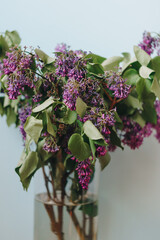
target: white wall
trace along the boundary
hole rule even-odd
[[[22,38],[22,44],[28,46],[33,45],[34,47],[39,46],[50,55],[54,50],[56,43],[65,42],[70,45],[75,49],[80,48],[100,54],[106,57],[117,55],[125,51],[132,51],[132,46],[140,41],[143,30],[160,31],[160,22],[159,18],[160,0],[154,0],[131,1],[123,0],[119,1],[113,0],[83,0],[79,1],[75,0],[44,0],[30,0],[26,1],[22,0],[7,0],[0,3],[0,31],[11,30],[18,30]],[[124,151],[119,150],[112,154],[112,161],[106,170],[102,173],[100,197],[100,209],[99,240],[144,240],[159,239],[160,235],[160,189],[159,185],[160,179],[160,148],[154,137],[146,140],[142,148],[137,151],[132,151],[128,149]],[[21,240],[32,240],[33,222],[33,183],[28,193],[23,192],[20,182],[14,170],[22,150],[22,145],[21,138],[17,130],[13,127],[9,128],[6,126],[5,119],[0,119],[0,185],[1,189],[0,202],[0,239],[8,240],[12,239]]]

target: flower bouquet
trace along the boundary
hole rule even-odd
[[[159,35],[152,36],[146,31],[143,36],[143,40],[138,46],[134,46],[135,56],[132,60],[129,53],[123,51],[122,56],[115,56],[107,59],[93,53],[80,50],[71,50],[66,44],[61,44],[56,47],[53,58],[49,56],[41,50],[19,46],[20,38],[16,31],[7,32],[0,37],[0,49],[1,61],[0,65],[1,75],[1,86],[3,94],[0,100],[0,115],[7,114],[7,124],[15,123],[19,127],[23,137],[24,149],[16,170],[24,189],[28,189],[31,179],[41,171],[42,175],[38,181],[39,185],[43,185],[43,178],[45,189],[38,193],[35,198],[36,203],[35,207],[36,211],[40,208],[44,210],[50,223],[50,231],[48,238],[42,226],[48,221],[41,222],[39,215],[35,212],[38,223],[35,224],[35,239],[55,239],[64,240],[68,239],[97,240],[97,219],[98,209],[97,205],[98,193],[94,188],[95,184],[94,179],[97,178],[99,165],[102,171],[108,164],[110,160],[109,152],[115,151],[117,147],[123,149],[126,144],[132,149],[139,148],[144,138],[150,136],[154,129],[156,138],[160,141],[160,98],[160,56],[150,57],[155,49],[159,55],[160,44]],[[69,221],[74,227],[67,228]]]

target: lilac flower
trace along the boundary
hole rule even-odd
[[[106,147],[104,146],[98,146],[96,150],[96,151],[99,157],[100,156],[105,156],[107,152]]]
[[[11,52],[7,52],[6,54],[7,58],[5,59],[3,59],[3,68],[2,70],[4,74],[8,75],[8,89],[7,87],[9,98],[12,99],[17,99],[18,95],[20,95],[22,90],[23,92],[25,87],[33,88],[34,86],[35,74],[32,73],[31,69],[30,69],[33,62],[31,54],[27,54],[24,52],[19,48],[14,47],[14,48],[11,49]]]
[[[66,51],[64,52],[58,56],[57,57],[55,62],[56,70],[56,75],[59,77],[67,77],[76,79],[78,81],[85,77],[86,71],[86,60],[84,60],[81,56],[77,55],[77,53],[73,51]]]
[[[122,118],[124,127],[122,131],[122,137],[121,135],[122,141],[123,143],[127,145],[132,149],[138,148],[142,145],[144,137],[146,137],[150,136],[152,132],[151,127],[152,125],[149,123],[146,124],[143,128],[137,123],[130,119],[127,119],[127,117]]]
[[[68,47],[65,43],[60,43],[62,44],[58,44],[55,48],[55,52],[62,52],[62,53],[67,51],[69,49],[69,45]]]
[[[90,159],[86,159],[86,160],[79,162],[77,167],[76,169],[78,174],[79,182],[83,189],[87,190],[88,189],[88,185],[90,181],[91,177],[91,176],[93,172],[91,168],[91,164]]]
[[[39,94],[34,95],[32,99],[33,102],[40,102],[42,97],[42,94],[39,93]]]
[[[64,87],[64,91],[63,96],[65,104],[72,110],[75,110],[76,106],[75,108],[77,98],[80,97],[84,102],[90,106],[103,106],[104,103],[103,100],[98,92],[97,93],[99,85],[97,81],[93,78],[82,79],[79,81],[73,78],[69,78],[68,81]]]
[[[43,148],[45,151],[54,153],[58,151],[59,151],[60,147],[57,145],[56,140],[53,136],[50,135],[45,138],[45,142]]]
[[[143,39],[141,43],[139,45],[142,49],[150,55],[152,54],[156,46],[157,42],[156,38],[152,37],[150,33],[146,31],[143,33]]]
[[[28,102],[26,105],[20,108],[18,112],[18,116],[20,121],[20,125],[19,127],[24,140],[26,139],[26,133],[24,129],[24,125],[26,121],[27,117],[29,117],[31,115],[32,111],[32,106],[28,105],[30,104]]]
[[[3,64],[0,60],[0,78],[2,76]]]
[[[105,72],[106,76],[105,81],[106,79],[106,84],[107,88],[113,92],[114,97],[121,99],[123,99],[127,98],[130,92],[131,86],[125,83],[127,81],[124,79],[118,74],[114,72]]]

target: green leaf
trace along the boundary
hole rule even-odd
[[[90,73],[99,74],[103,74],[104,72],[102,65],[95,63],[88,63],[87,66],[87,68]]]
[[[5,34],[5,38],[7,42],[10,47],[15,45],[19,45],[21,41],[21,39],[17,31],[11,31],[13,32],[6,31]]]
[[[156,56],[155,58],[151,59],[150,66],[155,72],[156,75],[158,80],[160,79],[160,56]]]
[[[0,115],[3,116],[4,111],[1,101],[0,104]]]
[[[3,87],[7,88],[8,86],[7,82],[8,84],[8,77],[9,76],[5,75],[4,76],[1,80]]]
[[[88,137],[89,138],[93,140],[104,139],[104,138],[100,132],[99,131],[90,120],[89,120],[85,122],[83,126],[84,132]]]
[[[122,149],[124,149],[121,144],[121,141],[119,137],[118,137],[116,132],[112,129],[109,131],[111,131],[110,138],[110,140],[112,144],[117,146],[121,148]]]
[[[107,146],[108,145],[105,141],[104,139],[100,139],[98,140],[93,140],[94,144],[96,144],[102,146]]]
[[[111,159],[110,154],[108,152],[103,156],[99,156],[98,158],[100,163],[101,169],[102,170],[108,165]]]
[[[5,56],[6,51],[10,50],[9,49],[9,47],[4,37],[1,35],[0,38],[0,59],[3,59]]]
[[[76,133],[74,134],[70,137],[68,144],[68,147],[72,154],[81,161],[85,160],[86,159],[91,155],[91,151],[89,146],[85,141],[84,143],[83,139],[80,134]]]
[[[82,119],[83,118],[86,112],[87,108],[87,105],[79,96],[76,101],[76,111],[79,115]]]
[[[67,124],[72,124],[76,121],[77,117],[77,113],[76,112],[69,109],[68,110],[64,118],[64,122]]]
[[[136,112],[132,117],[132,119],[136,122],[143,128],[145,126],[146,122],[143,118],[139,112]]]
[[[23,181],[29,177],[36,169],[38,164],[38,156],[37,152],[30,152],[25,158],[20,168],[19,167],[19,172],[20,178],[23,184]]]
[[[139,47],[138,46],[134,46],[134,51],[136,58],[141,65],[147,66],[151,60],[150,54],[149,56],[144,50],[143,50]]]
[[[139,101],[141,101],[147,98],[151,91],[151,82],[147,79],[140,78],[138,82],[137,81],[136,89],[138,96]]]
[[[141,66],[139,70],[139,73],[142,78],[149,78],[151,73],[152,73],[155,71],[145,66]]]
[[[35,49],[35,52],[38,56],[45,64],[49,64],[54,62],[56,60],[54,58],[50,57],[45,53],[41,50],[39,49]]]
[[[158,83],[156,75],[155,75],[153,79],[152,86],[151,85],[151,90],[159,99],[160,101],[160,84]]]
[[[12,124],[16,123],[17,117],[16,113],[14,111],[11,107],[7,107],[7,125],[10,126]]]
[[[87,204],[87,203],[81,206],[79,209],[80,210],[84,212],[84,214],[88,215],[90,217],[96,217],[98,214],[98,205],[95,201],[94,203],[91,203]]]
[[[157,123],[157,114],[154,106],[151,100],[150,99],[143,104],[143,109],[144,109],[142,113],[142,117],[147,121],[145,122],[149,122],[155,124]]]
[[[140,78],[139,74],[137,73],[136,69],[131,68],[131,69],[126,70],[123,75],[123,78],[128,80],[125,82],[130,85],[136,85],[137,82]]]
[[[100,56],[92,53],[91,53],[87,55],[86,54],[85,59],[91,59],[92,62],[95,63],[101,64],[105,59],[106,61],[106,58]]]
[[[95,158],[96,148],[93,140],[89,139],[90,147],[92,152],[93,158],[94,160]]]
[[[124,57],[123,61],[125,65],[126,64],[129,63],[131,59],[131,54],[127,52],[123,52],[122,54]]]
[[[142,103],[143,102],[140,102],[137,98],[132,96],[133,95],[129,95],[125,101],[125,103],[129,106],[131,106],[136,109],[140,109],[143,110]]]
[[[24,129],[27,134],[36,142],[34,143],[37,143],[41,134],[41,132],[43,128],[42,120],[34,118],[35,117],[32,116],[28,117],[24,126]]]
[[[41,104],[32,110],[33,113],[36,113],[42,111],[48,107],[55,102],[54,101],[51,96],[50,98],[49,98]]]
[[[10,105],[11,104],[11,100],[9,98],[7,94],[5,94],[3,107],[5,108],[6,107]]]
[[[47,129],[48,133],[55,137],[56,137],[56,134],[54,130],[53,125],[51,122],[51,120],[49,115],[46,111],[47,123]]]
[[[102,65],[105,71],[111,70],[116,71],[117,71],[119,66],[120,62],[122,62],[124,58],[119,56],[115,56],[110,58],[109,58],[102,63]]]

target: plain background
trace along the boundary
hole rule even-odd
[[[74,49],[81,49],[94,52],[103,56],[108,57],[121,54],[121,52],[128,51],[132,53],[133,45],[138,44],[141,39],[144,30],[160,32],[160,19],[159,14],[160,4],[160,0],[137,0],[133,1],[121,0],[105,0],[83,0],[79,1],[75,0],[62,1],[54,0],[29,0],[25,1],[21,0],[7,0],[0,3],[0,31],[11,30],[17,30],[22,38],[22,45],[39,47],[50,55],[53,51],[57,43],[65,42]],[[150,139],[146,139],[143,145],[139,150],[133,151],[127,148],[123,151],[119,150],[112,154],[112,161],[102,174],[101,178],[100,193],[100,205],[99,240],[143,240],[160,239],[160,146],[152,136]],[[27,193],[23,191],[17,175],[15,174],[14,169],[18,161],[23,148],[20,133],[14,126],[8,128],[3,117],[0,120],[0,239],[8,240],[12,239],[19,240],[33,240],[33,182]]]

